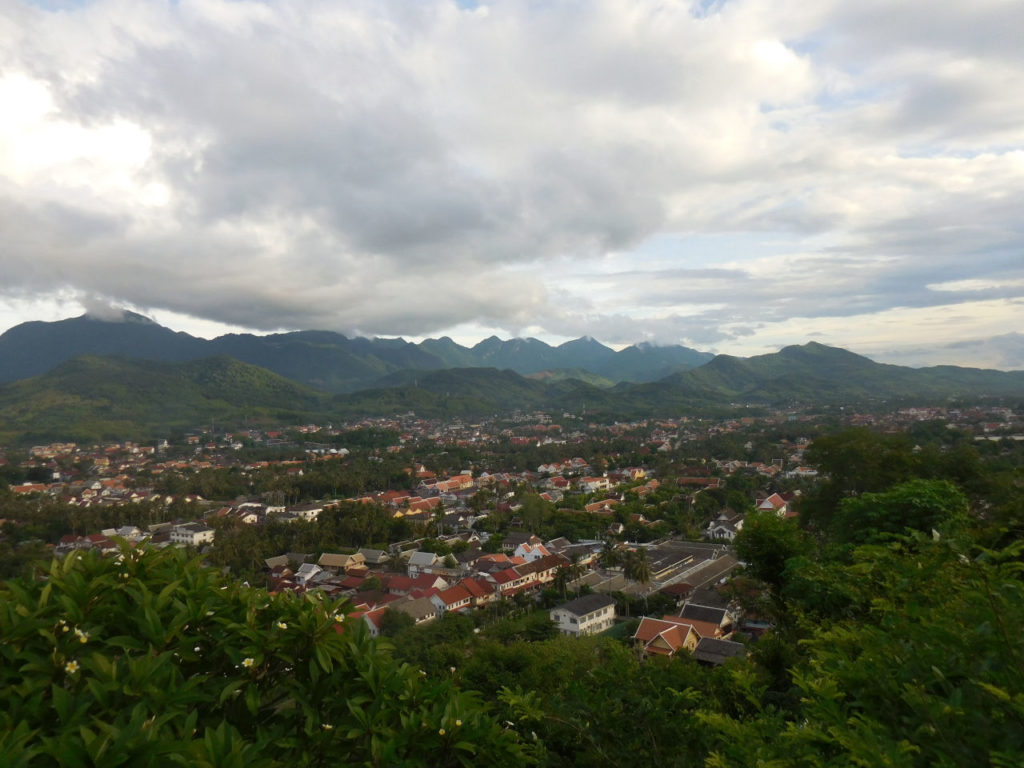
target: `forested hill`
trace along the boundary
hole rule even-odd
[[[30,442],[64,439],[83,442],[164,437],[174,428],[190,428],[210,423],[268,425],[298,422],[331,414],[330,396],[303,386],[264,369],[223,357],[176,363],[164,363],[109,357],[85,357],[74,359],[41,376],[0,387],[0,442]]]
[[[672,375],[657,382],[629,388],[629,395],[636,405],[668,404],[742,402],[773,404],[798,403],[860,403],[911,398],[926,399],[1024,396],[1024,371],[1008,372],[947,366],[915,369],[901,366],[881,364],[846,350],[811,342],[801,346],[789,346],[776,353],[746,358],[721,355],[699,368]]]
[[[0,443],[56,439],[124,439],[165,435],[170,427],[189,428],[216,421],[223,426],[283,424],[391,415],[411,412],[427,417],[485,417],[539,409],[610,419],[721,414],[751,405],[807,408],[818,404],[883,405],[905,400],[916,404],[947,403],[951,398],[1024,397],[1024,373],[949,367],[916,369],[880,364],[847,351],[813,343],[747,359],[721,355],[699,368],[669,376],[659,382],[601,387],[573,378],[554,375],[529,379],[509,369],[477,368],[397,371],[381,379],[381,385],[349,394],[333,395],[285,378],[266,369],[223,356],[176,363],[160,363],[115,357],[84,357],[64,363],[49,373],[0,387]]]
[[[523,375],[567,369],[580,369],[615,382],[654,381],[669,374],[703,364],[714,356],[679,345],[655,346],[644,343],[617,352],[588,337],[552,346],[536,339],[486,339],[471,347],[463,347],[447,337],[414,344],[401,339],[349,337],[328,331],[304,331],[266,335],[230,334],[209,340],[171,331],[140,315],[125,311],[121,317],[100,319],[88,315],[54,322],[30,322],[15,326],[0,336],[0,384],[39,375],[66,361],[82,355],[113,355],[131,358],[175,362],[222,355],[265,368],[306,385],[334,392],[349,392],[376,386],[381,377],[403,370],[427,371],[450,368],[489,367],[512,370]]]

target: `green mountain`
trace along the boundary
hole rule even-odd
[[[388,380],[389,385],[335,397],[337,413],[344,416],[378,415],[410,411],[422,416],[445,417],[459,416],[477,417],[508,413],[514,410],[578,408],[581,402],[611,402],[603,390],[575,379],[558,380],[550,382],[523,377],[514,371],[491,368],[468,368],[464,369],[449,369],[413,375],[409,372],[398,374]]]
[[[544,374],[529,378],[507,369],[471,367],[395,371],[379,379],[381,385],[348,394],[330,395],[284,378],[268,370],[223,356],[176,363],[89,356],[66,362],[46,374],[0,387],[0,443],[65,439],[91,443],[99,440],[166,436],[172,428],[190,428],[214,422],[223,427],[245,424],[279,425],[409,412],[432,417],[477,417],[540,409],[618,418],[693,413],[723,413],[736,404],[786,405],[861,404],[906,400],[920,403],[989,396],[1024,397],[1024,373],[950,367],[916,369],[880,364],[842,349],[812,343],[746,359],[721,355],[702,367],[671,375],[657,382],[600,387],[568,375]],[[400,344],[394,347],[399,354],[406,352]]]
[[[0,335],[0,383],[37,376],[64,362],[83,355],[112,355],[145,360],[182,361],[224,355],[258,366],[313,387],[341,393],[377,386],[380,379],[401,370],[429,371],[447,368],[493,367],[529,374],[550,370],[582,369],[615,381],[655,381],[670,372],[699,365],[712,357],[685,347],[651,347],[644,345],[617,352],[587,337],[553,347],[536,339],[487,339],[468,349],[445,337],[414,344],[401,339],[353,338],[327,331],[304,331],[257,336],[250,334],[230,334],[209,340],[171,331],[136,313],[124,312],[116,317],[95,318],[88,315],[50,323],[34,322],[21,324]]]
[[[720,355],[704,366],[670,376],[658,382],[637,386],[630,390],[630,398],[638,405],[664,404],[749,402],[767,404],[864,402],[912,398],[943,399],[962,397],[1001,396],[1024,396],[1024,372],[1007,372],[946,366],[918,369],[878,363],[846,350],[811,342],[805,345],[785,347],[781,352],[746,358]]]
[[[542,371],[528,375],[527,378],[548,383],[567,380],[575,380],[602,389],[609,389],[615,386],[616,382],[610,379],[581,368],[559,369]]]
[[[171,428],[188,428],[213,422],[222,425],[293,423],[329,413],[330,397],[255,366],[224,357],[174,363],[131,360],[122,358],[85,356],[64,363],[46,374],[6,385],[0,391],[0,442],[31,442],[65,439],[81,442],[167,436]]]
[[[715,357],[710,353],[702,352],[678,345],[656,346],[647,342],[643,342],[626,348],[615,354],[614,358],[603,365],[590,369],[615,381],[644,382],[659,380],[671,374],[703,366]]]

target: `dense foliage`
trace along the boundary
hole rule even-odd
[[[125,551],[119,557],[69,556],[36,579],[7,582],[0,590],[0,748],[6,765],[183,765],[228,766],[324,765],[410,766],[529,765],[532,753],[514,729],[503,728],[474,693],[460,691],[449,677],[427,676],[411,666],[394,661],[384,644],[370,640],[357,623],[344,621],[344,605],[239,587],[178,551]]]

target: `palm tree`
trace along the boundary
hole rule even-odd
[[[611,538],[605,538],[601,556],[601,563],[606,567],[610,568],[619,565],[622,559],[618,550],[616,542]]]
[[[569,564],[560,568],[555,576],[554,583],[555,588],[560,590],[564,601],[566,598],[567,584],[581,577],[586,570],[580,562],[579,552],[573,552],[571,556],[571,560]]]
[[[624,559],[624,574],[626,578],[644,584],[650,582],[652,575],[649,559],[645,550],[629,550]]]

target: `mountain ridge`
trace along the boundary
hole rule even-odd
[[[51,322],[29,321],[0,334],[0,383],[21,380],[47,372],[61,363],[82,355],[112,355],[173,362],[224,355],[264,368],[304,384],[337,393],[352,392],[374,386],[382,378],[404,369],[429,371],[450,368],[491,367],[513,370],[522,375],[569,369],[584,369],[599,377],[618,381],[653,381],[672,371],[684,370],[711,360],[714,355],[681,346],[630,348],[617,352],[586,336],[555,347],[534,338],[502,340],[494,335],[468,348],[447,337],[425,340],[417,344],[401,339],[350,337],[330,331],[310,330],[261,335],[229,333],[210,340],[172,331],[141,315],[125,311],[119,319],[88,315]]]
[[[812,405],[881,405],[904,401],[919,405],[946,403],[955,398],[1007,397],[1024,398],[1024,373],[940,366],[932,369],[915,369],[878,363],[849,351],[813,343],[751,358],[718,355],[709,364],[647,383],[621,382],[610,389],[570,376],[524,376],[512,370],[493,367],[447,368],[396,371],[379,380],[383,384],[343,395],[319,391],[257,366],[225,356],[175,362],[157,362],[113,356],[81,356],[38,376],[0,386],[0,441],[135,439],[216,421],[219,425],[268,424],[283,425],[415,412],[419,417],[483,417],[530,410],[549,410],[612,419],[723,414],[754,406],[789,408]]]

